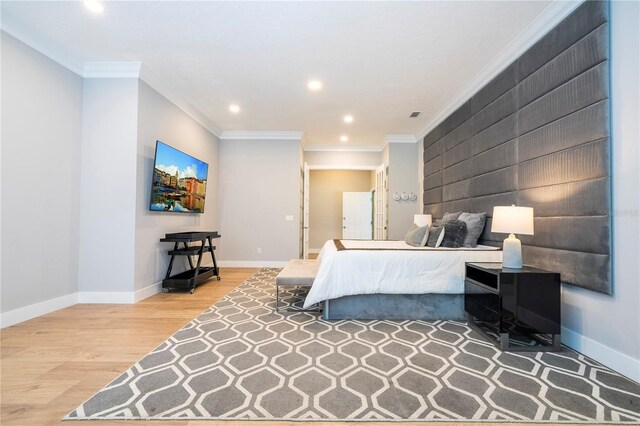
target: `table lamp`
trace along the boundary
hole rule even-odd
[[[420,227],[427,226],[427,225],[431,226],[432,222],[432,215],[428,214],[415,214],[414,217],[414,224],[415,224]]]
[[[495,206],[493,210],[493,215],[491,231],[497,233],[509,233],[509,237],[504,240],[503,249],[503,263],[503,268],[522,269],[522,259],[521,242],[516,238],[514,234],[534,235],[533,207],[520,207],[513,205],[510,206]]]

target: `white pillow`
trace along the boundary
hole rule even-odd
[[[444,238],[445,234],[445,230],[444,226],[443,226],[437,241],[435,247],[440,247],[440,246]]]

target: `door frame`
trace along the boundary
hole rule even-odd
[[[372,171],[374,172],[381,167],[386,171],[384,162],[382,165],[365,165],[361,166],[355,165],[314,165],[309,165],[305,162],[309,170],[351,170]],[[383,205],[385,220],[386,218],[386,201]],[[385,235],[384,239],[386,239],[386,225],[384,229]],[[375,201],[374,199],[373,211],[375,212]],[[384,191],[385,198],[386,200],[386,187]],[[375,236],[375,222],[373,226]],[[309,251],[310,252],[317,252],[317,250]],[[302,231],[304,232],[304,228]]]
[[[387,240],[387,209],[388,187],[385,164],[383,163],[375,169],[375,180],[376,184],[373,205],[374,212],[373,235],[374,240]]]

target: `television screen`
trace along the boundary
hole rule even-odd
[[[195,213],[204,213],[208,168],[208,164],[184,153],[158,140],[156,144],[155,160],[153,174],[150,208],[153,211],[165,211]]]

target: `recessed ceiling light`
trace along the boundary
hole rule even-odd
[[[343,119],[345,123],[352,123],[354,119],[352,115],[345,115]]]
[[[322,82],[321,82],[318,80],[313,80],[308,83],[308,88],[313,91],[319,91],[322,87]]]
[[[349,140],[347,136],[346,135],[342,135],[340,138],[340,141],[343,142],[347,142]]]
[[[105,11],[104,7],[101,2],[93,0],[86,0],[88,1],[84,1],[84,4],[87,9],[93,13],[97,14],[101,14]]]
[[[229,111],[233,113],[239,113],[240,111],[240,107],[238,105],[234,104],[233,104],[229,106]]]

